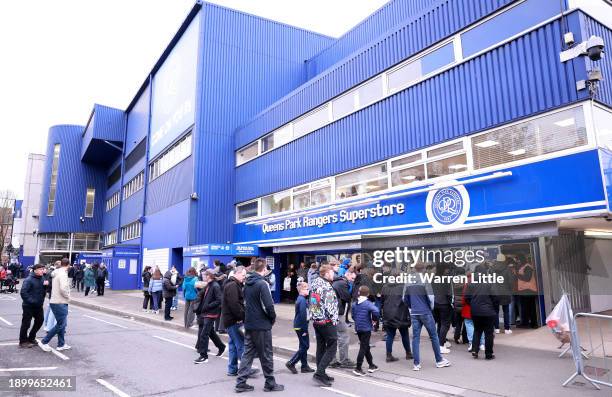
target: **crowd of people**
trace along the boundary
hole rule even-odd
[[[462,284],[447,282],[427,283],[424,277],[415,277],[411,283],[398,282],[374,283],[376,272],[399,279],[400,269],[392,266],[374,267],[342,261],[289,268],[289,281],[283,281],[292,290],[291,276],[295,278],[295,314],[293,323],[296,339],[297,351],[284,365],[292,374],[311,373],[315,382],[323,386],[333,386],[334,378],[328,374],[327,368],[348,368],[358,377],[378,370],[370,350],[372,333],[382,329],[385,335],[386,362],[392,363],[401,360],[392,353],[395,339],[398,332],[406,361],[411,359],[414,371],[422,369],[420,346],[422,328],[427,331],[435,358],[434,367],[443,368],[452,364],[443,356],[450,353],[453,339],[456,345],[467,344],[467,349],[476,360],[482,350],[487,361],[494,359],[494,337],[500,330],[500,308],[503,313],[504,333],[511,334],[511,306],[520,285],[521,325],[528,327],[534,326],[533,312],[524,306],[536,293],[534,268],[522,257],[518,264],[500,254],[494,262],[479,264],[467,274],[485,275],[493,272],[504,277],[504,282],[496,284],[467,282]],[[165,321],[174,320],[170,313],[178,307],[178,292],[181,288],[185,299],[184,326],[188,329],[197,323],[198,331],[195,364],[208,363],[211,339],[217,350],[217,357],[229,350],[227,375],[236,377],[235,392],[254,390],[247,382],[258,371],[251,367],[255,358],[259,358],[265,379],[264,390],[269,391],[284,390],[275,380],[273,366],[272,331],[276,318],[273,294],[276,284],[274,273],[259,257],[245,267],[234,261],[228,265],[216,262],[214,267],[198,270],[191,268],[182,276],[174,265],[163,274],[159,268],[145,267],[142,273],[143,287],[143,311],[158,314],[163,303]],[[35,337],[45,318],[42,307],[46,293],[50,296],[50,311],[56,322],[39,344],[42,349],[48,351],[50,339],[58,335],[58,350],[70,349],[64,340],[65,328],[71,286],[87,295],[94,286],[99,296],[104,294],[104,282],[107,272],[104,265],[71,266],[65,258],[49,268],[39,264],[33,267],[21,290],[23,301],[23,316],[20,334],[20,347],[31,347],[36,344]],[[430,273],[438,276],[466,274],[464,268],[448,264],[417,263],[411,270],[415,275]],[[316,339],[316,367],[312,368],[308,362],[311,323]],[[359,350],[354,362],[349,356],[350,335],[356,333],[359,343]],[[227,346],[219,336],[220,332],[228,334]],[[455,329],[448,338],[451,326]]]

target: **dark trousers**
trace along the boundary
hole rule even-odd
[[[79,292],[84,289],[84,283],[83,279],[78,279],[77,278],[76,283],[77,292]]]
[[[88,295],[90,291],[91,287],[87,286],[85,289],[85,296],[89,296]]]
[[[468,340],[466,327],[464,326],[464,322],[460,311],[454,311],[454,320],[455,324],[454,333],[454,340],[458,341],[461,336],[463,343],[467,343]]]
[[[316,375],[325,375],[326,369],[335,357],[337,348],[338,338],[336,326],[330,323],[322,325],[314,324],[317,345],[316,352],[316,362],[317,366]]]
[[[506,305],[501,305],[503,311],[504,329],[506,330],[510,330],[510,311],[509,304],[504,304]],[[497,315],[495,318],[495,329],[500,329],[499,313],[499,309],[500,305],[498,305],[497,308]]]
[[[44,321],[44,312],[42,306],[30,306],[22,305],[23,312],[19,339],[19,343],[30,342],[35,343],[36,334],[41,327]],[[31,329],[30,328],[31,322],[34,318],[34,323]],[[30,329],[29,336],[28,333],[29,328]]]
[[[363,364],[364,356],[370,367],[374,365],[372,357],[370,350],[370,342],[371,332],[369,331],[367,332],[357,332],[358,337],[360,346],[359,351],[357,356],[356,367],[357,369],[361,369]]]
[[[450,305],[438,305],[436,304],[434,308],[434,318],[436,322],[437,326],[437,332],[439,340],[439,343],[442,348],[446,342],[446,337],[450,327],[452,316],[452,309]]]
[[[391,355],[392,351],[392,348],[394,340],[397,331],[398,329],[401,337],[402,344],[406,353],[411,353],[410,341],[409,336],[409,331],[408,327],[397,328],[387,325],[385,326],[386,332],[386,352]]]
[[[485,341],[485,356],[490,357],[493,355],[494,331],[495,316],[480,316],[472,315],[472,319],[474,324],[474,335],[472,340],[475,341],[473,344],[473,351],[478,353],[479,349],[479,343],[475,343],[480,340],[482,334],[484,333]]]
[[[272,338],[271,330],[245,330],[244,350],[238,372],[237,385],[245,384],[251,372],[252,365],[255,357],[259,358],[265,379],[265,385],[271,387],[276,384],[273,372],[273,361]]]
[[[214,329],[215,318],[204,317],[198,320],[199,328],[198,339],[196,347],[200,356],[208,357],[209,340],[212,340],[215,345],[218,349],[222,349],[225,346]]]
[[[102,278],[98,278],[97,280],[96,278],[96,289],[97,293],[99,296],[104,295],[105,281],[106,280]]]
[[[295,365],[298,361],[301,362],[301,365],[303,368],[308,367],[307,356],[307,352],[310,345],[308,329],[302,329],[300,330],[295,330],[299,341],[299,346],[297,351],[289,361],[290,365]]]
[[[173,297],[166,297],[168,298],[163,298],[165,299],[165,303],[164,312],[165,319],[169,319],[171,318],[170,314],[172,305]]]
[[[146,310],[152,310],[153,306],[153,298],[149,291],[146,290],[142,292],[144,292],[143,309]]]
[[[521,326],[526,327],[532,327],[534,328],[538,326],[537,322],[536,305],[536,295],[520,295],[521,317]]]

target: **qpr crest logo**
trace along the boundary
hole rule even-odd
[[[433,226],[440,229],[447,228],[464,223],[469,212],[470,203],[468,193],[464,186],[459,185],[451,187],[441,187],[428,193],[426,205],[426,211],[428,219]]]

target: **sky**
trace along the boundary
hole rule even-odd
[[[58,124],[85,124],[95,103],[125,109],[193,5],[195,0],[28,0],[28,1],[0,1],[0,140],[2,149],[0,175],[0,190],[10,189],[22,198],[28,153],[45,153],[47,132],[50,126]],[[384,4],[388,0],[212,0],[212,2],[335,37],[341,35]]]

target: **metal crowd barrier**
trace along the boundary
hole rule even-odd
[[[572,318],[570,324],[571,342],[571,349],[576,368],[576,372],[562,384],[566,386],[578,376],[581,376],[593,385],[596,389],[600,389],[599,385],[612,387],[612,356],[608,356],[606,350],[606,340],[604,337],[604,323],[607,322],[612,331],[612,316],[606,315],[587,313],[576,313]],[[590,347],[588,354],[584,354],[577,326],[577,320],[580,316],[586,318],[586,330]],[[586,372],[583,358],[589,358],[595,373],[596,379]],[[599,340],[593,338],[593,334],[591,331],[590,319],[597,319],[597,324],[598,328],[595,332],[599,331]],[[602,370],[602,375],[598,376],[598,370]],[[595,368],[595,362],[602,364]],[[609,343],[612,342],[612,338],[610,338]],[[601,362],[599,355],[601,351]],[[601,379],[606,375],[606,379]]]

